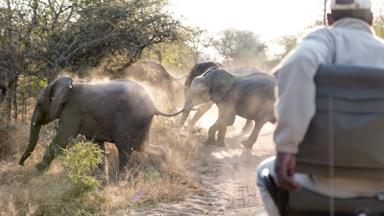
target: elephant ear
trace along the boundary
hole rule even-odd
[[[212,84],[210,89],[211,91],[211,100],[216,103],[220,102],[223,98],[230,90],[232,87],[234,83],[234,76],[226,71],[221,69],[217,69],[215,70],[209,73],[213,73],[211,74],[207,74],[213,76],[212,79]]]
[[[50,118],[51,120],[58,118],[63,108],[64,103],[68,100],[70,91],[73,85],[72,83],[72,79],[68,77],[61,77],[56,80],[52,83],[49,85],[53,85],[50,88],[51,92],[50,93],[50,99],[51,103],[49,112]]]

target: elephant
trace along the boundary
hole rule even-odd
[[[126,78],[131,79],[140,83],[145,82],[149,84],[153,87],[160,90],[165,92],[167,95],[167,99],[173,102],[175,101],[175,89],[174,82],[178,80],[169,73],[162,65],[152,61],[148,60],[142,60],[125,69],[124,73]],[[176,109],[173,106],[172,109]]]
[[[209,61],[207,62],[199,63],[195,65],[194,65],[186,79],[184,86],[184,95],[186,99],[187,97],[188,91],[194,78],[195,78],[201,75],[206,71],[211,68],[222,68],[224,67],[220,64],[215,62]],[[212,107],[214,103],[210,101],[200,106],[194,115],[189,123],[189,127],[193,127],[200,118]],[[179,125],[182,126],[186,123],[185,122],[189,115],[189,111],[187,109],[182,115],[179,121]],[[234,73],[240,74],[247,73],[249,72],[249,68],[241,68],[239,69],[234,71]],[[252,121],[248,120],[247,119],[246,123],[243,128],[243,131],[247,131],[252,125]],[[250,73],[254,71],[252,70],[251,69]]]
[[[173,116],[181,112],[170,114],[163,113],[157,110],[148,94],[142,86],[135,82],[127,80],[113,80],[107,83],[92,84],[81,82],[75,82],[69,77],[60,77],[43,89],[37,101],[31,120],[29,143],[19,162],[20,165],[24,165],[24,161],[31,155],[37,143],[41,126],[46,124],[54,120],[59,119],[59,124],[56,135],[45,152],[42,161],[35,165],[38,171],[42,171],[48,168],[57,153],[61,148],[65,148],[70,140],[80,134],[97,143],[103,149],[103,142],[113,142],[117,147],[119,154],[119,160],[120,168],[123,168],[127,163],[129,153],[134,150],[142,151],[142,146],[149,132],[152,119],[154,115]]]
[[[276,83],[275,78],[265,73],[259,72],[256,69],[248,71],[254,72],[247,75],[234,75],[223,69],[217,68],[210,68],[203,74],[197,77],[192,82],[184,106],[184,110],[188,110],[197,105],[212,102],[216,104],[218,108],[218,120],[208,129],[208,139],[205,143],[214,144],[221,146],[225,145],[224,141],[227,127],[233,124],[236,116],[237,115],[255,122],[253,130],[248,139],[242,142],[243,146],[250,149],[256,141],[261,127],[268,121],[275,123],[275,118],[273,108],[275,99],[274,90]]]

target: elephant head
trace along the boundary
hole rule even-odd
[[[28,146],[20,160],[19,164],[23,165],[25,160],[30,156],[32,152],[35,148],[39,135],[40,130],[42,125],[46,124],[58,118],[62,112],[65,102],[68,100],[70,91],[73,86],[71,78],[67,77],[60,77],[48,85],[41,93],[38,99],[32,116],[30,130],[30,136]]]
[[[232,87],[234,83],[234,76],[228,72],[223,69],[210,68],[203,74],[193,79],[192,83],[188,91],[184,107],[185,110],[182,116],[180,121],[184,122],[186,118],[187,118],[192,107],[198,105],[212,101],[212,102],[216,103],[220,102],[229,91]]]

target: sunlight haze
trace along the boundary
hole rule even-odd
[[[299,34],[312,25],[317,20],[322,20],[323,8],[323,0],[263,0],[195,0],[170,0],[170,7],[175,16],[187,24],[195,27],[199,27],[206,30],[211,33],[217,33],[225,29],[232,28],[240,30],[247,30],[252,31],[261,36],[264,41],[268,41],[273,40],[285,35]],[[383,0],[372,0],[375,13],[380,9],[379,7]]]

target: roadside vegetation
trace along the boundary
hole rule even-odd
[[[23,148],[28,139],[28,131],[26,127],[20,126],[1,126],[0,146],[7,146],[8,152],[2,152],[2,158],[6,158],[0,162],[0,215],[110,215],[122,209],[130,209],[145,206],[155,205],[159,203],[181,201],[189,195],[203,193],[203,190],[197,180],[187,172],[187,165],[190,155],[186,147],[175,147],[179,142],[169,129],[173,122],[157,118],[153,130],[156,141],[148,142],[144,152],[135,152],[131,155],[129,165],[121,171],[116,180],[111,178],[107,183],[105,164],[106,159],[111,173],[116,166],[115,147],[111,144],[106,145],[110,155],[105,159],[104,154],[97,145],[91,142],[83,141],[80,137],[72,142],[71,147],[61,152],[60,156],[56,158],[47,172],[40,174],[34,169],[34,164],[40,161],[44,150],[52,138],[55,129],[51,126],[45,127],[37,147],[24,167],[17,165],[20,153],[17,149]]]
[[[0,215],[112,215],[115,211],[154,205],[159,203],[180,201],[192,194],[205,193],[199,182],[188,170],[190,163],[194,158],[196,149],[178,129],[175,119],[155,118],[143,153],[134,152],[130,158],[129,165],[117,175],[116,148],[109,143],[104,153],[95,144],[78,138],[56,158],[48,171],[40,175],[34,170],[34,165],[41,160],[44,150],[50,143],[55,133],[54,125],[50,124],[42,129],[37,147],[23,168],[17,164],[28,140],[31,113],[40,92],[49,82],[64,74],[87,80],[124,78],[124,70],[139,60],[147,59],[160,63],[173,75],[178,78],[184,78],[194,64],[209,60],[216,61],[227,67],[252,66],[268,72],[295,46],[300,34],[283,36],[277,43],[282,47],[282,52],[272,56],[268,55],[269,42],[262,41],[258,33],[235,29],[227,29],[213,36],[203,29],[187,26],[175,18],[167,9],[168,0],[52,0],[48,1],[36,0],[5,0],[0,2]],[[172,106],[156,90],[156,97],[152,96],[156,105],[161,104],[162,110],[170,110]],[[379,36],[384,37],[384,16],[378,14],[374,27]],[[183,80],[179,80],[175,90],[183,96]],[[218,54],[213,57],[204,52],[206,48],[211,48]],[[322,26],[324,22],[320,20],[310,27]],[[183,104],[183,98],[179,98],[179,104]]]

